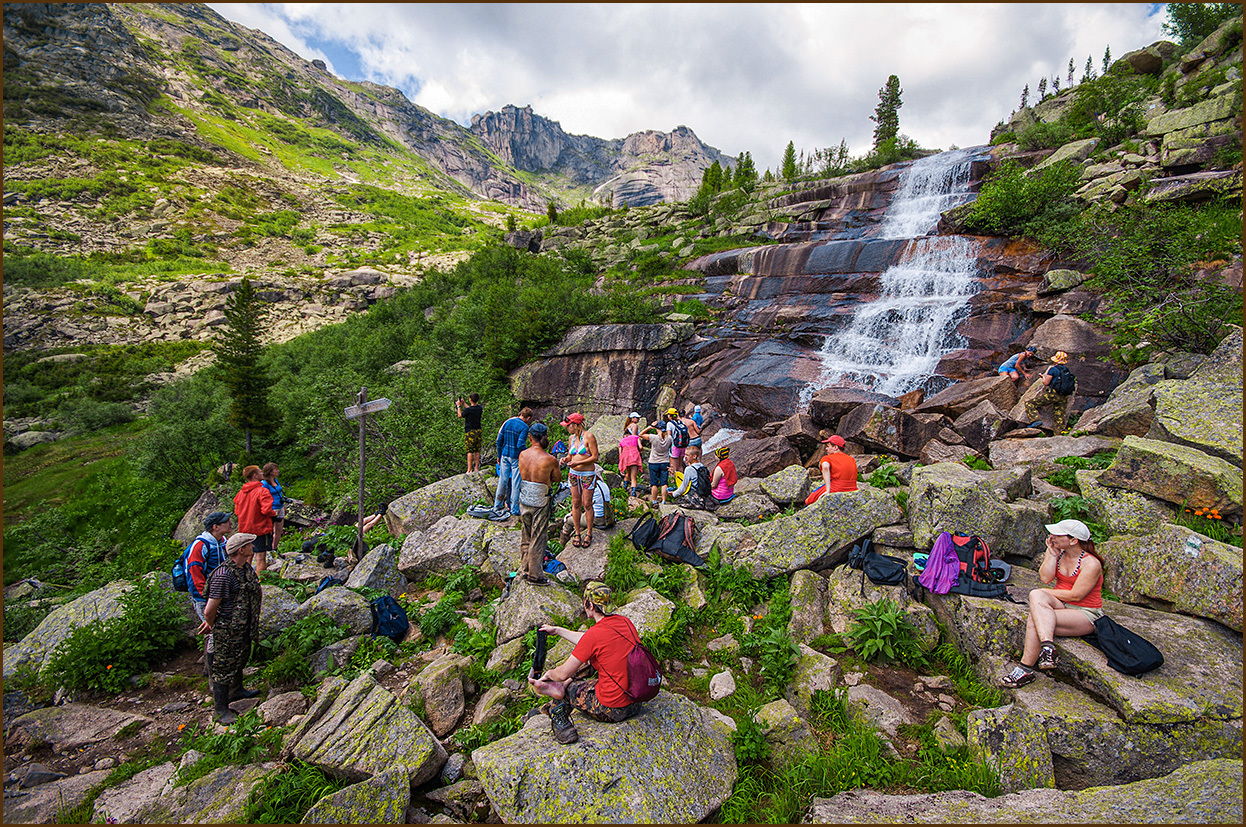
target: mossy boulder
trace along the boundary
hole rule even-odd
[[[54,752],[74,750],[109,739],[121,730],[136,731],[152,723],[153,719],[147,716],[79,703],[71,703],[61,706],[50,706],[34,710],[15,719],[12,726],[24,730],[34,741],[50,744]]]
[[[792,574],[790,582],[791,607],[792,611],[787,629],[792,640],[798,643],[807,643],[825,632],[825,614],[827,606],[827,582],[825,578],[814,572],[807,570],[798,570]]]
[[[967,718],[967,742],[972,752],[992,766],[999,773],[1001,792],[1008,793],[1026,789],[1055,787],[1055,778],[1051,752],[1046,743],[1046,734],[1040,721],[1023,709],[1014,704],[997,708],[973,710]]]
[[[777,513],[780,509],[771,498],[759,492],[737,492],[736,496],[729,502],[718,506],[715,515],[722,520],[750,520],[754,521],[769,517]]]
[[[799,465],[793,465],[785,468],[761,480],[760,487],[762,492],[767,496],[777,505],[781,507],[802,503],[809,493],[811,485],[809,473],[805,468]]]
[[[287,736],[283,753],[318,767],[337,778],[359,782],[386,771],[401,769],[412,786],[434,778],[447,758],[446,750],[413,711],[400,703],[366,671],[349,683],[335,676],[322,681],[315,701],[300,724]]]
[[[1045,295],[1067,291],[1083,283],[1089,276],[1081,271],[1066,269],[1053,269],[1044,274],[1043,279],[1038,291],[1039,295]]]
[[[1148,120],[1146,127],[1147,134],[1152,137],[1158,137],[1174,131],[1189,129],[1200,125],[1233,118],[1240,104],[1240,97],[1232,93],[1214,97],[1185,108],[1164,112]]]
[[[863,823],[882,824],[915,823],[947,824],[952,823],[1240,823],[1242,819],[1242,761],[1223,759],[1190,763],[1165,776],[1120,786],[1096,787],[1075,791],[1036,789],[990,798],[968,791],[894,795],[865,790],[853,790],[828,798],[814,798],[803,824]]]
[[[988,478],[958,463],[940,463],[914,469],[908,506],[909,524],[917,548],[927,549],[932,546],[939,533],[960,531],[984,537],[995,554],[1032,558],[1043,550],[1044,525],[1048,517],[1046,507],[1025,501],[1009,503]]]
[[[842,670],[836,660],[803,644],[798,644],[799,654],[791,679],[784,696],[805,719],[812,718],[812,699],[816,691],[832,691],[842,683]]]
[[[382,773],[321,798],[307,811],[302,820],[301,824],[394,824],[405,823],[406,808],[411,804],[410,782],[404,769],[394,769]]]
[[[371,603],[362,595],[343,586],[332,586],[307,599],[294,613],[293,617],[295,622],[314,614],[327,616],[335,623],[344,627],[353,635],[363,635],[371,632]]]
[[[866,485],[858,491],[830,494],[790,516],[778,517],[768,522],[748,528],[736,547],[729,550],[720,547],[724,562],[748,567],[755,577],[766,577],[793,572],[802,568],[825,568],[845,558],[852,545],[881,526],[893,524],[903,517],[892,495]]]
[[[426,722],[438,738],[443,738],[453,731],[460,721],[465,710],[466,702],[464,687],[464,674],[472,662],[472,658],[451,652],[447,652],[420,671],[412,683],[413,690],[423,702]]]
[[[578,595],[569,592],[555,581],[543,586],[533,585],[518,576],[512,580],[508,595],[499,603],[495,616],[497,631],[496,641],[500,644],[521,636],[531,629],[545,623],[550,623],[555,616],[573,619],[582,616],[581,601]]]
[[[282,770],[281,764],[274,762],[223,766],[182,787],[173,787],[171,792],[140,810],[134,817],[134,823],[165,824],[178,824],[243,823],[247,821],[247,805],[250,794],[260,783]]]
[[[1155,411],[1152,429],[1148,436],[1196,449],[1212,456],[1220,458],[1240,468],[1243,454],[1242,431],[1242,385],[1190,380],[1164,380],[1153,387]]]
[[[46,666],[57,646],[80,626],[99,625],[125,614],[119,598],[134,587],[130,581],[119,580],[97,589],[55,609],[32,631],[19,642],[4,647],[3,675],[6,680],[12,677],[20,666],[29,666],[39,672]]]
[[[385,592],[405,586],[406,580],[397,568],[397,554],[390,545],[381,545],[370,550],[352,570],[345,584],[346,588],[367,588]]]
[[[409,493],[390,503],[384,518],[390,534],[396,537],[403,537],[413,531],[427,529],[443,517],[455,515],[474,503],[493,499],[485,485],[483,473],[462,474],[446,478]]]
[[[295,616],[301,604],[294,596],[277,586],[271,585],[262,585],[262,597],[260,617],[260,639],[276,636],[295,622]]]
[[[1119,444],[1118,440],[1102,436],[1088,436],[1076,437],[1058,435],[1044,438],[1010,439],[1005,438],[991,443],[989,450],[990,460],[993,465],[1001,468],[1034,463],[1066,456],[1086,457],[1102,451],[1115,449]]]
[[[1153,533],[1137,536],[1118,536],[1098,547],[1105,561],[1105,585],[1122,600],[1180,612],[1214,620],[1240,633],[1242,629],[1242,549],[1197,534],[1181,526],[1167,524]],[[1202,544],[1197,556],[1191,556],[1186,548],[1186,537],[1197,536]]]
[[[574,712],[572,719],[579,732],[579,742],[562,746],[552,739],[548,721],[539,715],[517,733],[477,749],[470,756],[490,801],[504,823],[698,823],[721,805],[730,794],[738,772],[730,737],[731,730],[707,711],[681,695],[661,691],[636,717],[621,723],[601,723]]]
[[[1099,482],[1102,471],[1082,469],[1076,471],[1075,475],[1082,497],[1090,503],[1090,515],[1092,520],[1103,525],[1111,535],[1135,535],[1148,534],[1157,530],[1176,512],[1174,507],[1161,501],[1154,500],[1134,491],[1103,486]]]
[[[789,702],[784,699],[778,699],[762,706],[753,716],[770,748],[770,764],[777,768],[798,760],[814,751],[816,742],[806,723]]]
[[[614,612],[626,617],[633,622],[640,634],[660,632],[670,620],[676,605],[651,588],[643,587],[630,592]]]
[[[486,521],[470,518],[459,519],[453,516],[444,516],[426,529],[413,531],[405,537],[397,561],[397,569],[407,580],[418,581],[434,573],[445,574],[468,565],[479,565],[486,555],[485,540],[486,526],[493,526]]]
[[[1035,171],[1040,171],[1063,161],[1068,161],[1079,163],[1087,159],[1098,145],[1100,139],[1094,138],[1073,141],[1060,147],[1052,154],[1035,166]]]
[[[1127,436],[1110,467],[1099,478],[1100,485],[1137,491],[1183,507],[1215,509],[1223,516],[1228,517],[1241,514],[1243,498],[1242,471],[1225,460],[1186,446],[1133,436]]]

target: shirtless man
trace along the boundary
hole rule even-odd
[[[548,432],[544,423],[536,422],[530,426],[528,433],[532,444],[520,453],[518,463],[520,480],[521,560],[522,577],[529,583],[544,585],[549,582],[544,575],[544,558],[548,536],[550,515],[548,506],[551,493],[561,483],[561,472],[558,459],[548,452]]]

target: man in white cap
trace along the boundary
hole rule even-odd
[[[226,726],[237,719],[237,714],[228,707],[231,702],[260,695],[258,690],[247,691],[243,689],[242,673],[250,656],[252,645],[258,641],[262,591],[258,577],[251,565],[256,535],[240,532],[231,536],[226,543],[226,560],[210,574],[207,583],[207,601],[204,611],[204,620],[198,630],[199,635],[212,633],[215,644],[211,681],[216,721]]]

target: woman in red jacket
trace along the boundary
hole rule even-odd
[[[272,548],[273,520],[275,515],[272,495],[263,484],[261,469],[254,465],[249,465],[243,470],[244,485],[234,499],[235,511],[239,532],[257,535],[254,544],[254,569],[258,573],[266,570],[267,552]]]

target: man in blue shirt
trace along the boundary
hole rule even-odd
[[[534,418],[532,410],[525,406],[518,415],[505,421],[498,434],[495,446],[499,462],[499,478],[493,511],[504,515],[508,508],[511,515],[518,516],[520,512],[519,499],[519,469],[518,462],[519,454],[527,447],[529,427]]]

